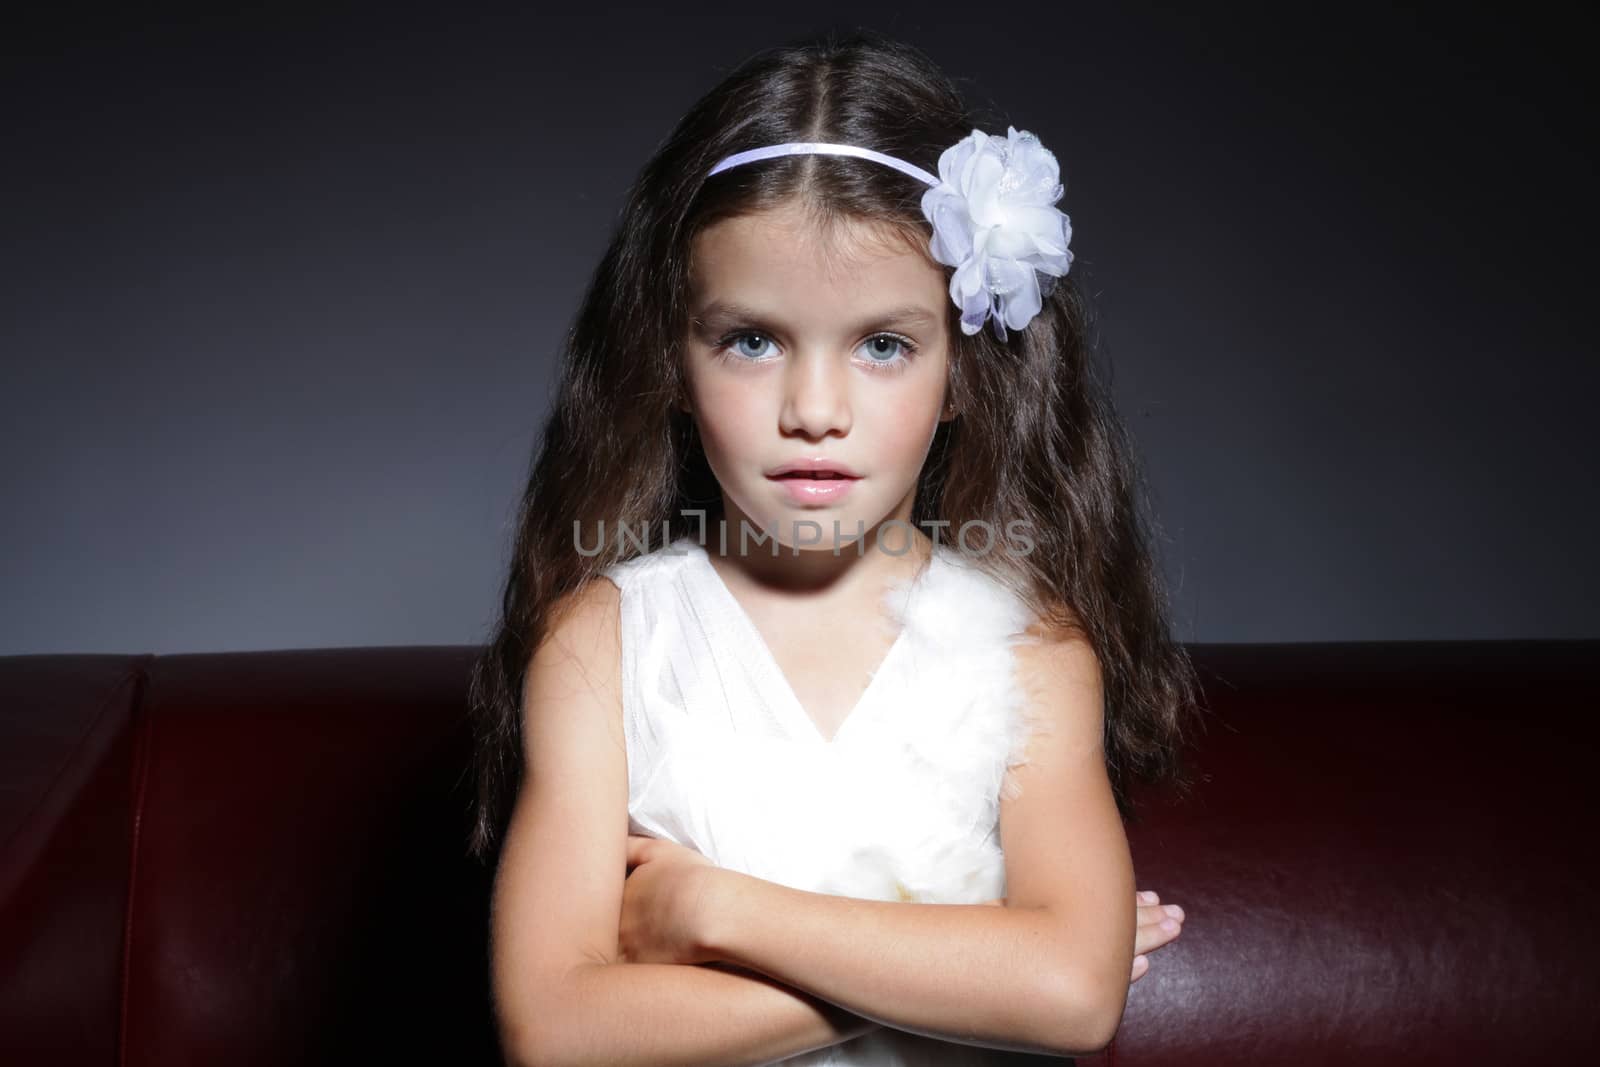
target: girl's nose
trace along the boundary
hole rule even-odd
[[[825,353],[803,353],[787,366],[783,381],[784,393],[780,426],[784,432],[818,438],[831,434],[838,435],[849,431],[851,420],[849,368],[844,361]]]

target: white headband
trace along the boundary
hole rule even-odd
[[[810,154],[844,155],[867,159],[887,165],[918,179],[931,186],[937,186],[940,181],[938,177],[921,168],[892,156],[874,150],[846,144],[819,142],[790,142],[735,153],[725,158],[710,170],[709,176],[742,164],[780,156]]]
[[[1070,218],[1053,206],[1064,194],[1055,157],[1031,133],[1010,127],[1005,140],[976,130],[941,153],[938,176],[896,157],[858,146],[824,142],[789,142],[742,151],[723,158],[707,173],[709,177],[740,165],[782,156],[816,154],[851,156],[887,165],[928,185],[920,205],[933,230],[929,250],[936,261],[955,268],[948,290],[960,312],[962,333],[976,335],[987,318],[1000,341],[1007,340],[1006,327],[1020,331],[1041,309],[1052,280],[1041,291],[1039,273],[1053,279],[1067,274],[1072,260]]]

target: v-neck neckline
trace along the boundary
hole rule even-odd
[[[870,676],[868,684],[830,737],[824,736],[821,727],[803,705],[757,625],[714,567],[707,547],[692,539],[685,542],[706,576],[705,585],[712,589],[750,639],[769,689],[777,695],[777,704],[791,720],[791,727],[816,743],[830,748],[836,745],[862,714],[873,704],[885,673],[909,642],[909,627],[903,622],[893,642]],[[935,562],[931,559],[911,581],[907,590],[906,612],[910,610],[910,601],[918,584]]]

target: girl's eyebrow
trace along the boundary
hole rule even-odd
[[[768,328],[777,321],[777,317],[747,306],[727,301],[712,301],[693,315],[693,322],[697,325],[707,327],[738,323]],[[869,316],[851,329],[857,332],[884,326],[919,326],[931,328],[937,325],[937,317],[924,306],[917,304],[907,304],[887,309]]]

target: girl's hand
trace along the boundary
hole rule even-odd
[[[713,961],[701,948],[699,902],[715,865],[698,852],[671,841],[629,833],[627,841],[627,864],[630,873],[626,877],[618,935],[619,953],[623,962],[693,964]]]
[[[1136,894],[1137,925],[1135,951],[1130,982],[1136,981],[1148,971],[1149,963],[1146,953],[1161,947],[1175,939],[1181,931],[1184,914],[1183,909],[1175,904],[1162,905],[1157,894],[1152,891],[1144,891]]]
[[[1144,975],[1149,967],[1148,953],[1174,940],[1181,931],[1184,913],[1178,905],[1161,905],[1158,895],[1152,891],[1136,892],[1136,912],[1137,920],[1135,952],[1130,980],[1130,984]],[[983,902],[992,906],[1005,906],[1005,898]]]

